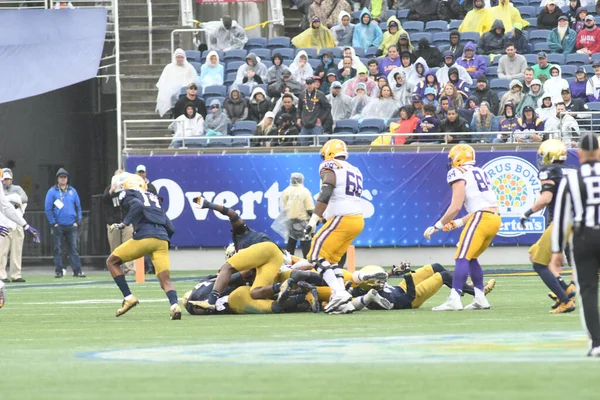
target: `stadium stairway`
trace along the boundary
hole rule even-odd
[[[292,38],[299,34],[302,30],[300,26],[303,18],[303,16],[301,12],[297,10],[291,10],[287,1],[283,0],[283,7],[285,24],[284,33],[286,37]]]
[[[135,2],[121,4],[119,9],[121,70],[122,96],[122,120],[135,119],[154,119],[159,118],[155,111],[157,91],[155,85],[165,65],[171,61],[171,53],[170,34],[175,29],[180,28],[179,6],[171,0],[152,0],[153,24],[153,65],[149,65],[148,32],[148,17],[146,1],[141,0],[132,0]]]

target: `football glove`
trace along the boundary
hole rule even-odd
[[[24,231],[32,235],[33,241],[35,243],[40,243],[41,241],[41,236],[38,230],[34,228],[27,224],[23,227]]]
[[[201,196],[199,196],[192,199],[193,203],[193,206],[200,209],[208,208],[208,202]]]
[[[121,223],[115,223],[111,225],[110,226],[110,230],[111,232],[118,229],[119,230],[121,230],[125,228],[125,224]]]
[[[412,272],[410,268],[410,262],[408,261],[402,261],[399,266],[393,265],[392,268],[392,275],[397,276],[401,276]]]
[[[427,239],[430,239],[432,235],[442,229],[443,227],[442,223],[439,221],[433,226],[431,226],[426,229],[424,233],[424,237]]]
[[[452,231],[452,230],[460,228],[464,225],[464,223],[462,219],[458,219],[451,221],[443,226],[443,231],[446,232]]]
[[[307,225],[304,230],[304,233],[306,240],[310,240],[312,234],[315,232],[317,223],[319,222],[320,218],[316,213],[313,213]]]
[[[531,209],[530,209],[526,211],[520,219],[520,225],[524,230],[525,228],[525,223],[530,220],[530,217],[533,213]]]

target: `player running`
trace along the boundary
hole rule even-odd
[[[537,159],[539,170],[538,177],[541,182],[541,193],[533,205],[521,218],[520,223],[523,228],[532,215],[548,206],[548,217],[551,222],[536,243],[529,248],[530,259],[536,272],[551,291],[550,296],[555,302],[550,313],[556,314],[572,312],[575,308],[574,297],[577,289],[573,283],[567,285],[560,276],[556,276],[548,267],[552,257],[551,246],[552,222],[554,215],[556,192],[562,177],[571,174],[577,175],[577,167],[566,165],[567,149],[563,142],[555,138],[542,143],[538,150]]]
[[[425,230],[424,237],[430,239],[431,235],[441,230],[448,231],[465,226],[461,234],[455,258],[455,269],[452,284],[452,290],[447,300],[441,305],[432,309],[436,311],[451,311],[463,309],[460,297],[469,274],[473,282],[475,295],[473,302],[465,307],[466,310],[489,309],[490,305],[485,296],[484,290],[483,271],[478,261],[478,257],[487,249],[501,227],[501,220],[496,195],[492,188],[488,177],[484,170],[475,166],[475,150],[467,144],[458,144],[451,149],[448,155],[448,167],[447,182],[452,188],[452,198],[450,206],[440,220]],[[462,208],[464,204],[468,214],[460,219],[453,220]]]
[[[359,169],[347,162],[348,152],[345,142],[337,139],[332,139],[325,143],[321,150],[321,156],[324,161],[320,164],[319,171],[321,182],[321,188],[314,211],[305,230],[306,235],[310,235],[315,231],[317,223],[324,217],[327,221],[313,237],[308,257],[309,260],[332,290],[332,295],[325,309],[325,312],[341,308],[353,298],[345,289],[343,279],[342,270],[337,264],[352,242],[363,230],[364,222],[360,200],[363,189],[363,176]]]
[[[171,320],[180,320],[182,312],[178,302],[178,297],[175,289],[170,280],[170,262],[168,252],[170,238],[174,233],[174,227],[162,208],[156,195],[146,191],[146,182],[137,175],[124,173],[117,176],[121,182],[115,192],[120,192],[119,197],[122,206],[127,213],[122,223],[111,224],[111,229],[121,229],[133,223],[134,229],[133,238],[122,244],[114,250],[107,260],[107,266],[115,282],[121,291],[124,297],[121,308],[116,311],[116,318],[124,314],[139,303],[138,298],[132,294],[121,268],[122,264],[137,259],[149,254],[155,267],[156,275],[171,304],[170,315]]]

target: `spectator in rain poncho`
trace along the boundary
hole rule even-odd
[[[572,115],[568,114],[564,103],[561,102],[556,105],[556,114],[548,118],[544,123],[545,129],[549,136],[553,136],[555,138],[559,138],[559,134],[564,139],[571,138],[580,136],[580,129],[576,120]]]
[[[366,87],[365,83],[361,82],[356,85],[354,96],[352,100],[352,112],[351,119],[362,119],[362,113],[364,109],[372,99],[367,95],[366,91]]]
[[[238,68],[236,79],[234,83],[238,86],[242,84],[251,86],[259,84],[267,83],[268,71],[266,67],[254,53],[250,53],[246,56],[245,63]]]
[[[407,80],[415,89],[421,81],[422,82],[425,78],[425,75],[429,69],[428,63],[421,56],[414,62],[414,73]]]
[[[370,101],[364,108],[361,114],[363,118],[377,118],[388,119],[392,117],[399,107],[397,102],[393,95],[392,90],[388,85],[384,85],[381,89],[378,97]]]
[[[367,70],[364,66],[358,70],[358,73],[356,77],[348,81],[343,84],[343,90],[346,95],[353,97],[356,93],[356,89],[362,82],[365,86],[366,94],[369,96],[377,96],[377,85],[375,81],[368,78],[367,74]]]
[[[368,9],[364,8],[360,15],[360,22],[354,27],[352,46],[355,47],[359,47],[365,49],[372,46],[379,47],[382,41],[383,34],[378,24],[372,20],[372,16]]]
[[[457,64],[456,64],[453,53],[450,51],[444,51],[444,66],[438,69],[436,75],[438,82],[442,85],[449,81],[449,68],[455,67],[458,69],[459,79],[463,80],[469,85],[473,85],[473,80],[465,68]]]
[[[283,63],[283,58],[279,52],[275,52],[271,58],[273,64],[268,70],[267,84],[270,85],[278,81],[278,80],[282,80],[282,73],[289,68]]]
[[[551,94],[545,92],[538,101],[538,107],[535,111],[539,118],[545,122],[549,118],[556,114],[556,109],[553,103]]]
[[[219,57],[217,51],[210,51],[207,56],[206,60],[201,69],[200,82],[201,86],[203,87],[215,85],[223,85],[224,79],[224,67],[220,63]]]
[[[336,46],[340,47],[347,46],[352,46],[352,41],[354,29],[355,25],[351,23],[351,16],[347,11],[343,11],[339,13],[338,21],[338,25],[333,26],[331,29],[331,34]]]
[[[310,19],[315,16],[319,17],[323,25],[330,29],[338,20],[340,13],[344,11],[350,13],[351,9],[350,5],[347,1],[341,0],[314,0],[310,7]]]
[[[529,22],[523,19],[518,9],[508,0],[499,0],[498,5],[491,8],[491,12],[494,18],[501,19],[507,32],[512,31],[514,24],[518,23],[525,28],[529,26]]]
[[[354,48],[352,47],[345,47],[343,51],[343,56],[341,60],[340,60],[338,64],[338,68],[340,69],[344,68],[343,62],[343,58],[346,57],[350,57],[352,60],[352,68],[353,68],[358,70],[361,66],[365,68],[365,66],[360,59],[356,54]]]
[[[252,92],[249,102],[248,120],[259,122],[263,119],[265,114],[271,109],[271,101],[266,95],[265,91],[260,87],[255,87]]]
[[[523,84],[517,79],[512,79],[509,85],[510,90],[505,93],[502,97],[500,103],[499,110],[505,110],[505,104],[509,103],[513,104],[513,107],[518,106],[523,99],[525,95],[523,91]]]
[[[483,0],[474,0],[474,8],[468,12],[463,21],[459,27],[459,32],[477,32],[482,35],[490,30],[494,21],[494,17],[490,9],[486,8]]]
[[[235,49],[243,49],[248,39],[244,29],[239,26],[237,22],[232,20],[230,16],[226,15],[222,17],[222,21],[217,23],[217,25],[214,29],[210,29],[210,24],[202,24],[208,32],[208,50],[218,50],[227,51]]]
[[[400,62],[400,67],[402,68],[406,75],[406,79],[408,80],[412,79],[412,77],[415,73],[414,65],[412,63],[412,56],[410,52],[406,50],[402,51],[401,50],[400,56],[401,64]]]
[[[526,93],[521,103],[517,106],[516,113],[517,115],[521,115],[524,108],[528,106],[533,108],[538,106],[538,102],[544,94],[544,93],[540,79],[533,79],[530,85],[530,89],[528,93]]]
[[[378,50],[377,54],[383,56],[387,56],[389,47],[393,45],[397,45],[401,33],[407,33],[402,27],[400,22],[395,16],[391,16],[387,21],[387,31],[383,33],[382,40]]]
[[[415,94],[419,94],[423,98],[425,98],[425,91],[427,88],[431,88],[434,90],[434,94],[437,96],[441,89],[440,84],[437,79],[436,72],[430,69],[426,73],[425,71],[424,79],[417,84],[414,91]]]
[[[193,66],[186,60],[185,51],[179,48],[174,51],[172,62],[165,67],[156,85],[158,92],[156,110],[162,118],[176,103],[182,87],[186,86],[191,82],[195,82],[199,79],[197,73]]]
[[[551,65],[550,72],[551,78],[545,81],[543,87],[544,93],[552,95],[552,102],[555,104],[563,101],[561,93],[563,87],[568,87],[569,85],[568,81],[562,78],[562,71],[560,65]]]
[[[316,15],[312,19],[311,26],[303,32],[293,38],[291,43],[297,48],[317,48],[317,49],[334,47],[335,43],[329,30],[321,25],[321,20]]]
[[[342,86],[340,82],[336,81],[331,84],[330,94],[326,96],[329,101],[331,105],[331,112],[333,120],[336,121],[350,118],[352,114],[353,109],[352,98],[348,96],[342,92]]]
[[[410,105],[412,102],[412,93],[414,89],[414,86],[407,82],[406,74],[402,67],[398,67],[390,72],[388,76],[388,81],[390,89],[391,88],[393,96],[396,100],[396,104],[397,108],[406,105]]]
[[[319,58],[321,59],[321,63],[314,69],[314,74],[322,79],[326,81],[326,77],[325,75],[327,71],[331,68],[335,69],[334,58],[334,54],[330,51],[321,51]]]
[[[223,107],[231,123],[233,124],[238,121],[242,120],[246,120],[248,117],[248,106],[247,101],[236,85],[232,85],[229,91],[229,96],[225,99]]]
[[[220,136],[227,135],[228,131],[228,125],[230,121],[225,112],[224,112],[218,99],[213,99],[210,104],[209,107],[210,110],[205,120],[204,128],[206,136]]]
[[[312,66],[308,62],[308,56],[305,50],[300,50],[289,67],[293,79],[303,85],[305,84],[306,79],[313,76],[314,72]]]
[[[175,133],[170,146],[172,148],[178,148],[183,145],[182,138],[191,138],[201,136],[204,134],[204,119],[196,110],[194,103],[190,102],[186,104],[184,114],[180,115],[176,120],[169,125],[169,130]],[[189,141],[186,145],[192,144]]]

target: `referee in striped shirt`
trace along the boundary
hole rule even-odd
[[[598,138],[592,132],[582,135],[579,142],[580,146],[578,150],[580,165],[577,175],[571,174],[563,177],[558,188],[557,193],[554,224],[552,234],[552,258],[549,267],[556,273],[560,273],[561,268],[564,263],[563,250],[568,239],[569,231],[572,226],[573,274],[578,287],[583,307],[584,324],[591,341],[591,348],[587,356],[600,357],[600,314],[598,304],[598,275],[600,268],[600,157]]]

